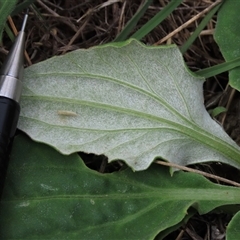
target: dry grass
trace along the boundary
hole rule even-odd
[[[28,22],[26,48],[32,63],[36,63],[56,55],[61,55],[80,48],[86,48],[110,42],[119,34],[126,24],[132,17],[144,0],[138,0],[134,1],[126,0],[97,0],[93,1],[89,0],[84,0],[80,1],[74,0],[63,1],[57,0],[46,1],[42,0],[36,0],[35,4],[39,12],[31,8]],[[222,74],[213,78],[207,79],[204,87],[205,101],[207,109],[213,108],[217,106],[223,106],[228,108],[228,112],[219,116],[216,120],[220,122],[232,138],[240,145],[240,108],[239,93],[236,93],[228,84],[228,74]],[[216,43],[213,38],[213,34],[216,23],[216,15],[209,23],[206,29],[202,31],[199,37],[184,56],[186,63],[193,71],[221,63],[224,61]],[[213,0],[185,0],[162,24],[158,26],[142,40],[144,43],[152,45],[158,43],[162,39],[189,20],[193,18],[203,11],[216,1]],[[197,216],[186,224],[184,228],[179,229],[166,239],[224,239],[225,226],[230,219],[229,215],[222,216],[210,214],[206,216]],[[172,36],[164,40],[163,44],[169,44],[173,43],[182,46],[200,22],[204,16],[204,14]],[[140,21],[134,30],[133,33],[143,25],[150,19],[160,10],[167,5],[170,0],[155,0],[144,16]],[[203,166],[197,167],[209,171],[236,181],[239,179],[239,172],[230,168],[226,171],[221,165]],[[104,169],[108,171],[106,167],[106,160],[104,157],[100,165],[94,165],[94,158],[84,157],[98,169]],[[10,44],[6,37],[4,40],[4,46],[1,50],[1,54],[3,58]],[[19,15],[13,19],[18,29],[20,28],[21,20],[23,15]],[[232,171],[235,171],[237,178],[233,177]]]

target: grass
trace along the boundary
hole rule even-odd
[[[28,64],[34,64],[56,55],[61,55],[80,48],[85,48],[110,42],[123,40],[129,35],[141,39],[144,43],[152,45],[156,44],[180,26],[199,14],[216,1],[186,0],[180,5],[181,1],[175,2],[174,8],[169,7],[170,0],[153,1],[146,10],[147,3],[143,0],[131,1],[117,1],[108,2],[103,0],[89,1],[55,1],[55,3],[38,0],[30,10],[30,15],[27,28],[27,36],[26,47],[30,60]],[[216,22],[215,7],[208,15],[207,13],[197,18],[161,44],[177,44],[182,50],[187,65],[192,71],[204,74],[203,68],[208,68],[207,77],[204,87],[205,101],[210,110],[219,107],[227,107],[227,113],[222,113],[216,116],[216,121],[220,122],[230,136],[240,145],[239,128],[240,96],[228,84],[228,78],[227,73],[221,73],[216,65],[223,63],[224,61],[213,38],[213,33]],[[209,215],[203,216],[195,215],[185,226],[170,234],[166,239],[208,239],[209,232],[214,224],[222,231],[221,226],[227,224],[232,215]],[[121,162],[108,164],[104,156],[81,154],[88,166],[101,172],[110,172],[125,166]],[[217,164],[194,166],[195,168],[219,175],[239,182],[239,172],[230,167]],[[11,42],[8,37],[4,36],[0,53],[3,60]],[[19,13],[12,18],[18,30],[21,26],[23,14]],[[167,15],[162,11],[164,8],[168,10]],[[206,15],[211,20],[206,21]],[[135,20],[129,23],[131,19]],[[140,14],[136,16],[136,12]]]

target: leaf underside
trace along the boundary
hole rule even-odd
[[[201,162],[214,161],[224,162],[234,166],[239,167],[240,152],[238,147],[217,123],[212,120],[203,105],[202,79],[194,76],[186,68],[181,54],[176,46],[160,47],[154,47],[144,46],[134,39],[126,42],[105,45],[85,50],[78,50],[59,57],[55,57],[27,68],[25,72],[24,89],[21,102],[22,109],[18,127],[29,135],[32,139],[49,144],[65,154],[81,151],[89,153],[104,154],[112,161],[118,159],[123,160],[135,170],[142,170],[147,168],[155,158],[159,157],[178,164],[183,165]]]

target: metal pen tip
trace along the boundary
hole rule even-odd
[[[28,17],[29,10],[28,8],[25,14],[22,26],[21,31],[24,32],[25,30],[26,25]]]
[[[23,63],[24,65],[25,33],[24,31],[26,26],[28,15],[28,11],[27,11],[24,17],[21,32],[20,30],[18,34],[13,45],[8,54],[4,63],[1,68],[0,73],[0,96],[2,96],[13,100],[17,102],[19,102],[21,94],[22,86],[23,72],[24,68]]]

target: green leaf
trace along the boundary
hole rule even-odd
[[[168,228],[163,231],[162,231],[153,239],[156,240],[161,240],[163,239],[173,232],[178,230],[180,228],[185,226],[183,225],[186,225],[189,219],[194,216],[195,213],[196,215],[196,209],[190,207],[187,212],[187,213],[184,218],[180,222],[175,225]]]
[[[198,210],[200,214],[204,214],[219,206],[239,203],[240,193],[238,188],[217,185],[212,183],[201,176],[192,173],[178,172],[171,177],[168,168],[153,164],[147,171],[133,172],[129,169],[111,174],[101,174],[86,167],[76,153],[66,157],[46,145],[34,142],[23,135],[19,135],[15,140],[9,165],[7,177],[2,199],[0,203],[0,238],[5,240],[10,239],[114,239],[135,239],[152,239],[160,232],[180,222],[185,217],[192,206]]]
[[[235,58],[237,59],[230,60],[226,62],[210,67],[199,70],[196,72],[195,73],[200,76],[207,78],[215,76],[224,72],[229,71],[236,68],[236,67],[240,67],[240,58]]]
[[[225,0],[223,4],[218,13],[216,28],[215,32],[214,37],[220,49],[222,54],[227,62],[236,59],[240,57],[240,50],[239,52],[240,44],[240,37],[239,26],[240,16],[239,11],[240,5],[240,1]],[[240,69],[239,67],[229,71],[229,80],[230,85],[240,91]]]
[[[222,113],[227,111],[227,109],[225,107],[219,106],[213,109],[211,109],[208,111],[212,117],[215,117]]]
[[[228,240],[235,240],[240,238],[240,210],[231,220],[227,227],[227,231],[226,238]]]
[[[140,6],[138,10],[134,15],[129,21],[122,31],[120,33],[114,40],[114,42],[117,42],[126,40],[131,31],[132,31],[137,24],[140,19],[144,14],[153,1],[154,0],[146,0],[145,3]]]
[[[211,119],[204,106],[202,89],[203,79],[193,76],[186,68],[181,54],[177,46],[161,47],[147,47],[134,40],[121,43],[114,43],[85,50],[78,50],[62,56],[53,58],[27,68],[25,72],[24,89],[21,101],[22,110],[18,127],[34,139],[49,144],[65,154],[81,151],[89,153],[104,154],[111,160],[122,159],[135,170],[142,170],[147,168],[156,157],[160,157],[169,161],[183,165],[200,162],[213,161],[220,161],[239,167],[240,155],[239,147],[224,131],[216,122]]]
[[[0,0],[0,42],[2,39],[2,33],[7,19],[8,15],[10,15],[15,6],[17,2],[17,0],[10,0],[12,1],[6,0]]]
[[[138,31],[131,36],[131,38],[134,38],[138,40],[142,39],[145,36],[161,23],[164,20],[176,9],[178,5],[179,5],[184,1],[182,0],[173,0],[175,1],[170,1],[170,2],[163,10],[158,13],[138,30]]]
[[[192,44],[199,36],[201,32],[207,25],[214,15],[217,12],[220,7],[222,3],[220,1],[220,3],[210,10],[206,15],[201,22],[197,27],[196,29],[187,40],[180,48],[181,53],[183,54],[189,49]]]
[[[25,0],[25,1],[18,4],[15,8],[12,13],[12,15],[15,15],[19,13],[25,9],[26,9],[37,0]]]

